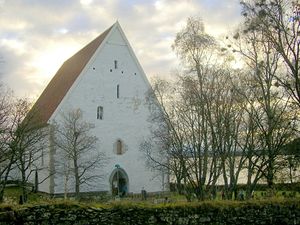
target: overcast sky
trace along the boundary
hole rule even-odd
[[[36,97],[40,94],[61,65],[66,59],[70,57],[89,42],[118,20],[124,31],[148,77],[156,75],[163,76],[167,75],[177,67],[178,62],[171,46],[177,33],[184,27],[187,17],[196,16],[201,17],[205,24],[207,33],[221,37],[233,29],[240,21],[240,8],[238,0],[0,0],[0,79],[14,90],[17,95]]]

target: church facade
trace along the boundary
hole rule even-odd
[[[105,191],[113,193],[117,185],[126,185],[126,191],[130,193],[140,193],[143,188],[149,192],[157,192],[165,190],[167,177],[162,174],[157,174],[146,167],[144,155],[140,152],[140,144],[151,136],[150,125],[148,118],[150,113],[146,101],[147,94],[151,87],[120,25],[116,23],[79,51],[64,63],[50,82],[33,107],[39,111],[42,121],[47,123],[50,131],[48,148],[43,154],[43,163],[47,169],[39,171],[39,180],[47,178],[44,182],[39,185],[39,191],[55,194],[64,192],[64,176],[56,171],[56,164],[59,154],[53,146],[51,134],[51,126],[55,121],[59,123],[62,113],[75,109],[81,109],[83,120],[95,126],[91,131],[99,140],[99,151],[104,152],[109,159],[105,167],[96,168],[94,173],[103,175],[101,181],[96,181],[90,185],[81,187],[81,192],[98,191]],[[73,184],[69,184],[69,192],[74,192]]]

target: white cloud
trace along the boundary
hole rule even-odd
[[[80,0],[80,2],[81,4],[87,6],[85,5],[89,5],[93,3],[93,0]]]
[[[12,39],[2,38],[0,42],[0,46],[9,48],[10,50],[15,52],[17,55],[21,55],[25,53],[26,48],[24,42],[22,42],[16,39]]]

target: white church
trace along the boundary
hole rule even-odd
[[[60,121],[62,113],[67,112],[72,109],[81,109],[83,120],[94,125],[93,134],[100,140],[99,151],[105,152],[109,160],[106,166],[94,170],[94,174],[103,174],[101,181],[96,181],[91,185],[80,188],[80,192],[93,192],[102,191],[113,193],[115,188],[121,189],[120,185],[126,185],[126,193],[141,193],[142,188],[149,192],[158,192],[166,190],[167,184],[167,177],[152,171],[145,164],[146,160],[140,150],[140,144],[151,135],[149,117],[150,113],[146,101],[146,95],[151,88],[146,76],[133,51],[120,25],[117,22],[109,28],[70,58],[66,60],[40,96],[33,107],[39,111],[42,121],[50,126],[55,121]],[[48,178],[39,185],[39,191],[54,194],[64,193],[64,177],[56,172],[56,162],[59,156],[58,152],[54,148],[50,131],[48,139],[47,149],[43,152],[43,163],[48,168],[39,172],[39,179]],[[68,192],[74,192],[74,185],[70,184]]]

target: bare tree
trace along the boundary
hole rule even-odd
[[[209,75],[217,65],[215,58],[218,48],[215,39],[206,33],[203,22],[198,18],[188,18],[186,27],[177,34],[175,41],[172,47],[179,56],[187,69],[182,79],[181,94],[182,104],[179,111],[179,116],[185,124],[182,131],[186,136],[182,143],[189,148],[184,152],[188,152],[189,158],[188,163],[189,171],[193,171],[193,175],[187,176],[189,182],[189,186],[193,187],[194,191],[199,199],[204,199],[206,192],[206,184],[213,185],[218,177],[218,168],[217,156],[211,147],[213,142],[210,139],[210,127],[207,119],[208,113],[207,109],[210,104],[208,95],[212,92],[208,93],[210,86],[206,83],[210,81]]]
[[[178,34],[173,47],[188,68],[188,72],[186,77],[190,84],[184,88],[189,93],[185,96],[192,96],[191,101],[184,100],[193,110],[189,115],[198,115],[195,117],[191,117],[189,126],[196,135],[197,139],[195,143],[198,148],[197,152],[198,159],[193,159],[194,162],[200,162],[194,165],[201,172],[200,181],[197,186],[205,187],[205,183],[212,188],[213,196],[215,192],[215,185],[222,171],[225,190],[225,193],[229,199],[236,190],[240,173],[245,163],[245,158],[243,154],[245,147],[238,144],[242,127],[242,121],[245,102],[240,99],[244,96],[236,97],[236,91],[234,87],[239,85],[238,79],[239,71],[234,71],[229,65],[228,59],[230,55],[222,53],[215,39],[205,33],[202,21],[194,18],[190,18],[185,29]],[[198,124],[194,122],[198,120]],[[198,176],[193,176],[194,179]]]
[[[220,165],[222,173],[222,177],[224,185],[223,192],[227,199],[237,198],[237,190],[241,172],[244,168],[246,163],[246,157],[245,155],[246,147],[240,140],[244,138],[245,132],[245,125],[244,120],[245,108],[246,102],[245,104],[244,96],[238,95],[237,89],[241,86],[240,81],[242,74],[242,72],[238,70],[234,70],[228,66],[227,69],[224,63],[222,69],[219,69],[217,73],[209,74],[213,81],[211,85],[212,90],[209,99],[211,103],[208,110],[209,114],[208,119],[210,125],[211,137],[213,143],[212,147],[217,153],[220,159]]]
[[[249,164],[248,182],[253,184],[250,180],[257,182],[261,176],[265,178],[270,188],[272,188],[276,177],[275,175],[280,168],[280,159],[284,145],[293,137],[296,125],[295,121],[296,113],[293,109],[289,96],[286,96],[281,86],[277,85],[277,80],[284,71],[281,65],[280,58],[280,54],[277,50],[273,48],[273,43],[265,38],[266,32],[264,29],[259,30],[254,29],[248,30],[246,34],[242,34],[236,35],[236,46],[235,50],[241,54],[248,69],[248,75],[244,81],[248,84],[240,94],[244,95],[248,105],[247,107],[249,127],[247,134],[254,140],[248,139],[249,146],[248,151],[249,160],[253,160]],[[255,176],[254,180],[249,178],[253,175],[255,171]],[[255,167],[250,169],[250,165]],[[248,183],[248,187],[253,186]]]
[[[273,48],[269,41],[263,40],[263,31],[248,33],[245,41],[246,45],[236,49],[243,57],[248,67],[247,72],[235,71],[228,66],[225,55],[221,54],[213,38],[206,34],[201,20],[190,18],[185,29],[178,33],[173,48],[184,62],[185,70],[171,87],[160,81],[154,84],[154,104],[160,103],[161,109],[152,115],[152,121],[165,124],[154,131],[154,136],[165,147],[156,154],[150,148],[146,151],[148,158],[157,168],[167,168],[176,178],[178,188],[183,183],[185,195],[189,198],[191,193],[196,195],[198,199],[206,199],[209,192],[214,195],[217,181],[222,174],[225,191],[227,198],[237,197],[237,187],[242,169],[247,168],[247,194],[249,198],[258,181],[265,178],[270,188],[272,187],[277,173],[281,166],[279,162],[283,147],[293,135],[295,126],[289,98],[285,96],[283,90],[276,82],[282,71],[280,61],[280,56]],[[240,40],[241,34],[234,37]],[[163,155],[166,161],[159,160]],[[218,63],[213,59],[220,58]]]
[[[285,63],[286,69],[285,73],[280,74],[276,74],[275,78],[277,79],[279,85],[282,85],[289,94],[295,101],[300,108],[300,41],[299,37],[300,27],[300,5],[299,1],[287,0],[247,0],[241,2],[242,6],[242,13],[245,19],[243,26],[244,26],[244,32],[247,33],[255,31],[261,31],[264,39],[268,42],[270,46],[276,50],[281,60]]]
[[[279,178],[281,182],[287,182],[292,184],[298,182],[300,177],[299,173],[300,159],[300,139],[296,138],[285,146],[283,151],[284,153],[284,157],[282,162],[284,167],[282,171],[280,171],[280,176]]]
[[[6,88],[2,86],[0,88],[0,183],[0,202],[3,202],[4,192],[9,175],[9,173],[11,169],[15,159],[13,152],[8,146],[9,140],[9,132],[10,118],[12,99],[12,95],[11,91]]]
[[[239,140],[243,134],[242,120],[244,115],[245,102],[236,97],[236,93],[232,87],[234,74],[238,77],[237,71],[233,71],[217,68],[213,69],[209,69],[205,75],[203,86],[202,101],[199,100],[199,88],[197,80],[193,75],[187,75],[181,76],[172,84],[166,81],[158,80],[153,84],[153,92],[155,95],[149,103],[156,104],[152,111],[150,120],[154,124],[160,124],[152,131],[153,135],[152,140],[142,147],[152,167],[159,170],[166,168],[175,179],[178,191],[185,194],[188,199],[194,194],[200,199],[216,196],[216,184],[222,173],[225,186],[225,192],[229,199],[236,191],[240,173],[246,163],[246,157],[242,154],[245,150],[245,146],[241,146]],[[155,151],[150,143],[157,143],[155,146],[163,146]],[[204,108],[203,112],[200,108]]]
[[[38,167],[38,161],[42,156],[41,152],[45,147],[44,143],[46,135],[46,133],[43,128],[45,124],[42,124],[39,119],[38,112],[30,111],[31,107],[31,103],[26,99],[16,99],[12,106],[13,106],[11,117],[9,146],[14,155],[15,159],[15,163],[17,168],[20,173],[21,178],[22,194],[22,202],[26,202],[28,194],[28,181],[33,172],[36,172]]]
[[[186,162],[187,156],[185,152],[184,134],[181,129],[182,125],[180,120],[177,119],[178,107],[177,108],[178,99],[176,99],[176,92],[174,84],[165,80],[157,79],[153,82],[153,89],[149,91],[147,101],[151,114],[149,120],[153,125],[152,128],[152,137],[141,144],[140,148],[142,152],[144,152],[146,156],[148,167],[157,171],[167,173],[174,178],[173,182],[175,183],[177,191],[182,194],[184,193],[188,194],[183,183],[186,183],[187,164]]]
[[[103,152],[100,152],[97,144],[98,138],[90,133],[94,125],[83,121],[82,117],[82,113],[80,109],[70,110],[67,114],[62,114],[62,120],[54,126],[54,140],[56,148],[60,151],[63,166],[62,172],[65,177],[65,196],[67,191],[67,183],[70,179],[71,175],[74,179],[75,183],[74,186],[76,199],[80,197],[80,187],[83,185],[87,185],[102,178],[101,174],[96,174],[94,169],[103,167],[107,163],[108,159]]]
[[[245,162],[245,157],[241,157],[241,148],[238,141],[245,103],[235,96],[233,85],[233,78],[237,71],[231,70],[226,61],[226,57],[219,56],[219,49],[214,39],[205,33],[203,24],[200,19],[189,18],[186,26],[177,36],[173,47],[184,63],[186,69],[171,85],[166,82],[159,81],[154,84],[154,104],[159,103],[157,113],[152,113],[152,121],[163,125],[154,131],[154,139],[159,140],[164,148],[156,155],[151,151],[147,151],[147,155],[154,166],[165,167],[175,176],[178,187],[184,186],[183,192],[189,200],[193,193],[201,200],[216,195],[216,184],[222,173],[228,199],[236,189],[239,176]],[[158,160],[163,156],[169,160],[164,161]],[[220,59],[218,63],[214,62],[217,57]]]

